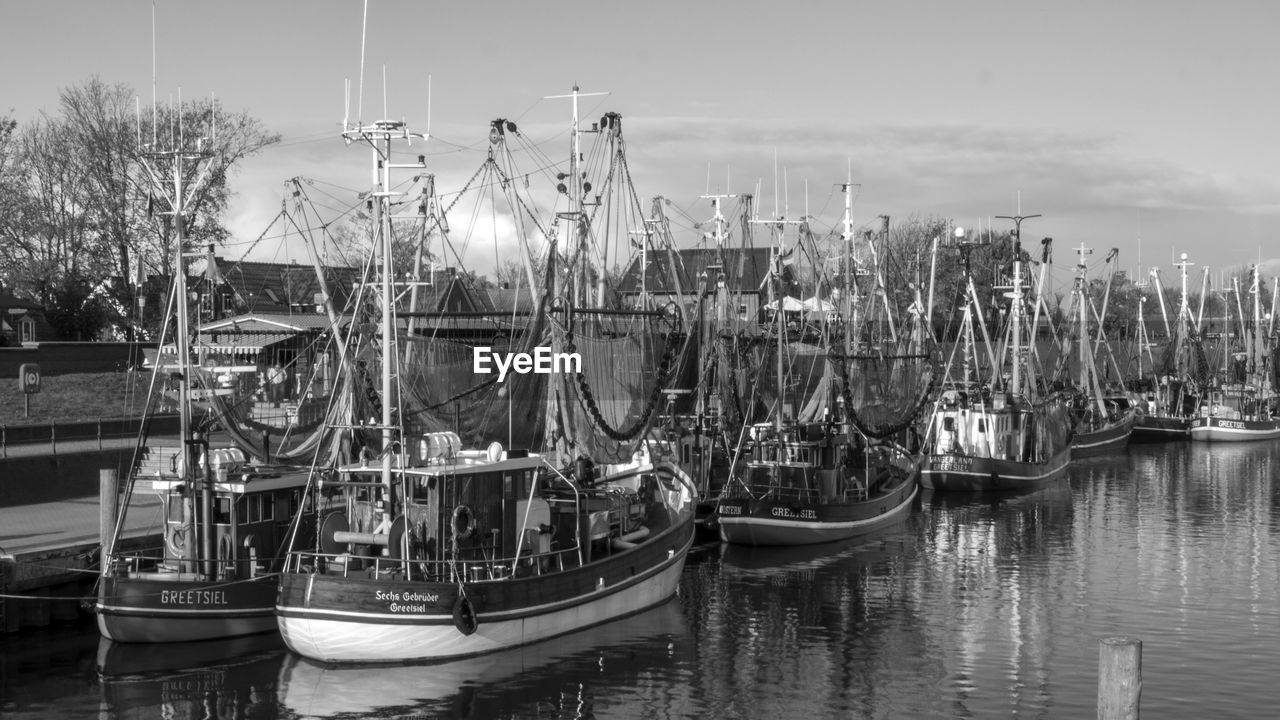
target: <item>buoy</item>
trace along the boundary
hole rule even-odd
[[[475,633],[478,627],[478,621],[472,604],[466,596],[460,594],[454,606],[453,613],[453,620],[456,628],[464,635],[469,636]]]

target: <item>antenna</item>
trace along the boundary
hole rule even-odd
[[[350,90],[350,83],[349,78],[344,78],[344,93],[345,97],[344,104],[344,114],[343,129],[346,130],[349,124],[349,112]]]
[[[429,73],[428,78],[427,107],[427,119],[425,136],[430,137],[430,129],[432,105],[432,77]]]
[[[152,80],[152,99],[153,121],[152,125],[153,133],[152,144],[154,148],[158,142],[157,138],[158,118],[157,114],[156,81],[156,27],[155,6],[153,0],[152,9],[152,63],[153,67]]]
[[[390,119],[387,110],[387,92],[386,69],[386,65],[383,63],[382,70],[382,77],[383,91],[384,107],[382,115],[382,119]]]
[[[363,90],[364,71],[366,48],[368,0],[364,0],[364,6],[362,28],[361,57],[360,60],[360,74],[358,92],[358,99],[357,120],[358,124],[362,125],[362,112]]]

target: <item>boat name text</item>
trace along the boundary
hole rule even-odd
[[[806,519],[816,519],[816,512],[812,509],[795,509],[784,507],[774,507],[771,514],[776,517]]]
[[[497,381],[502,383],[509,371],[524,374],[580,373],[582,368],[582,360],[579,353],[555,353],[549,347],[541,346],[533,349],[532,353],[512,353],[496,352],[490,347],[473,347],[473,373],[478,374],[492,374],[495,368],[498,374]]]
[[[179,604],[184,605],[227,605],[226,591],[192,590],[179,591],[167,590],[160,593],[161,603],[167,605]]]
[[[431,593],[423,593],[410,590],[400,592],[379,590],[375,592],[375,599],[389,602],[388,608],[391,613],[428,613],[428,606],[438,603],[440,595]]]
[[[1228,420],[1218,420],[1219,427],[1231,429],[1245,429],[1245,425],[1243,422]]]
[[[966,471],[971,469],[972,461],[970,457],[949,455],[936,458],[933,462],[933,468],[939,471]]]

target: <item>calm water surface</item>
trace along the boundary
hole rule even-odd
[[[1153,718],[1273,718],[1280,706],[1280,539],[1280,445],[1203,446],[1185,443],[1131,447],[1126,455],[1075,462],[1067,482],[1026,495],[982,498],[925,495],[911,518],[868,540],[802,549],[751,549],[704,544],[691,555],[677,599],[660,608],[583,633],[495,656],[434,666],[326,668],[293,658],[274,637],[164,648],[117,646],[100,641],[91,623],[5,637],[0,648],[0,714],[7,718],[569,718],[806,717],[879,718],[1094,718],[1099,638],[1120,633],[1143,640],[1142,715]]]

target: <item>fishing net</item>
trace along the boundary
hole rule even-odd
[[[586,457],[600,463],[619,463],[629,461],[653,421],[670,378],[687,349],[688,337],[672,324],[675,316],[662,317],[651,314],[622,314],[576,315],[571,311],[548,321],[551,353],[581,359],[574,372],[557,372],[542,376],[549,382],[546,425],[550,434],[545,445],[554,447],[561,465]]]
[[[851,355],[831,354],[831,360],[840,376],[843,402],[849,419],[861,432],[871,438],[882,439],[906,429],[916,420],[932,394],[935,381],[933,364],[927,354],[884,354],[868,353]]]

